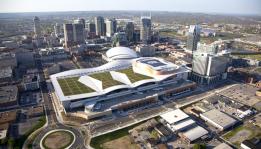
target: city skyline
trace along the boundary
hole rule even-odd
[[[128,1],[108,0],[104,1],[100,0],[90,1],[91,0],[83,1],[85,0],[63,1],[59,0],[55,1],[47,0],[43,1],[39,1],[36,3],[32,0],[1,0],[0,4],[0,13],[30,12],[48,12],[73,11],[111,11],[120,10],[133,11],[131,10],[140,11],[162,11],[185,12],[207,13],[226,14],[230,14],[253,15],[261,15],[261,1],[257,0],[253,0],[250,2],[246,0],[233,0],[227,1],[223,0],[215,1],[201,0],[197,1],[189,0],[180,1],[176,0],[175,1],[169,0],[158,1],[138,0]],[[223,7],[228,6],[230,7]]]

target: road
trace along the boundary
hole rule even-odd
[[[53,104],[53,102],[48,93],[47,84],[46,86],[46,81],[43,76],[42,74],[41,74],[44,80],[43,81],[40,86],[41,91],[44,102],[45,110],[48,124],[47,127],[40,131],[39,135],[38,133],[37,135],[33,142],[33,149],[41,149],[40,146],[40,144],[41,140],[46,133],[52,130],[57,129],[64,129],[72,131],[75,135],[76,136],[74,144],[71,147],[71,148],[76,149],[83,149],[85,148],[84,143],[84,136],[82,135],[80,130],[74,127],[65,125],[59,122],[57,118],[55,108]]]
[[[102,121],[98,121],[85,124],[90,131],[92,137],[100,136],[100,135],[108,133],[116,130],[121,129],[126,127],[149,119],[160,115],[166,112],[170,111],[174,109],[183,107],[188,105],[199,101],[203,99],[211,96],[235,85],[229,83],[224,86],[217,86],[219,87],[214,89],[210,88],[198,88],[198,90],[192,95],[181,96],[173,101],[159,106],[157,107],[146,109],[141,110],[128,115],[127,117],[119,117],[106,120]]]

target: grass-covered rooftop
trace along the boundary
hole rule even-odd
[[[82,94],[86,93],[95,92],[94,90],[83,84],[78,81],[79,77],[74,77],[70,78],[66,78],[58,79],[57,80],[61,88],[64,95],[64,96],[68,96],[73,95]]]
[[[109,72],[103,72],[101,73],[93,74],[89,75],[89,76],[98,80],[102,81],[103,90],[104,89],[105,89],[109,87],[111,87],[117,85],[121,85],[122,83],[118,81],[114,80]]]
[[[136,73],[133,71],[132,67],[129,67],[131,68],[121,70],[119,71],[118,72],[126,74],[129,79],[131,82],[132,83],[143,80],[148,79],[152,79],[152,77],[147,76]]]

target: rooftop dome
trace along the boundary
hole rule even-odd
[[[138,57],[137,53],[133,50],[127,47],[116,47],[112,48],[106,52],[106,56],[111,60],[126,59],[131,59],[136,58]]]

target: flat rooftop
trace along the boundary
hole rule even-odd
[[[8,123],[12,121],[15,121],[16,119],[16,110],[12,111],[2,112],[0,114],[0,124]]]
[[[208,134],[208,131],[203,128],[199,126],[194,127],[196,128],[191,129],[186,132],[183,133],[184,136],[191,141],[197,140],[198,139],[207,134]]]
[[[64,96],[68,96],[72,95],[81,94],[87,93],[94,92],[94,90],[85,85],[78,81],[79,77],[73,77],[69,78],[63,78],[57,79],[58,82],[61,88],[64,95]]]
[[[147,76],[137,73],[134,72],[132,68],[133,67],[131,67],[127,69],[119,70],[118,72],[126,74],[127,76],[131,82],[132,83],[134,83],[142,80],[149,79],[154,79],[151,77]]]
[[[26,74],[25,76],[24,74],[23,81],[25,83],[29,83],[38,81],[38,74]]]
[[[15,86],[2,86],[4,87],[0,87],[0,104],[4,103],[13,102],[11,101],[16,101],[17,99],[18,88]]]
[[[210,110],[202,114],[200,115],[202,115],[210,120],[215,123],[225,128],[226,127],[236,123],[238,121],[228,115],[216,109],[211,109],[213,110]]]
[[[91,77],[98,80],[102,81],[102,83],[103,89],[104,89],[117,85],[121,85],[122,83],[113,79],[110,73],[111,72],[101,72],[103,73],[99,73],[88,75]]]
[[[179,109],[178,109],[162,114],[161,117],[170,124],[176,123],[189,117],[186,113]]]
[[[160,61],[156,59],[151,59],[153,58],[149,59],[144,59],[138,60],[139,62],[144,63],[153,67],[157,67],[166,65],[167,64],[163,63]]]

